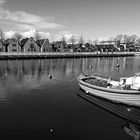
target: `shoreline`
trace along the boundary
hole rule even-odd
[[[140,56],[140,52],[112,52],[114,53],[110,52],[108,53],[104,52],[100,54],[98,54],[94,52],[69,52],[71,53],[67,52],[64,53],[60,52],[52,52],[48,53],[50,52],[42,53],[15,53],[1,52],[0,55],[0,60],[15,59],[39,59],[54,58],[77,58],[92,57],[120,57],[135,56]]]

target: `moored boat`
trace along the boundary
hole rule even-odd
[[[78,80],[80,88],[83,89],[86,93],[90,94],[116,102],[125,104],[129,105],[136,106],[140,107],[140,74],[138,73],[131,77],[125,77],[120,78],[120,81],[115,81],[110,79],[112,78],[106,78],[100,75],[95,74],[88,76],[86,76],[82,74],[78,77]]]

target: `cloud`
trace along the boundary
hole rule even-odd
[[[71,31],[63,31],[59,32],[56,36],[55,34],[55,38],[54,36],[55,40],[60,40],[64,37],[65,38],[68,43],[70,39],[73,35],[77,41],[78,40],[80,36],[81,35],[74,33],[69,32]]]
[[[7,38],[12,38],[15,33],[14,31],[7,31],[9,32],[5,32],[6,39]]]
[[[30,30],[22,33],[23,37],[34,37],[34,35],[36,32],[36,30],[32,29],[34,30]],[[50,34],[49,32],[38,32],[42,39],[43,38],[49,38]]]
[[[14,24],[15,26],[14,30],[16,30],[20,29],[20,31],[26,31],[31,30],[35,30],[34,26],[26,24],[15,24],[17,23]]]
[[[0,4],[5,4],[5,0],[0,0]]]
[[[35,37],[34,36],[36,32],[36,30],[34,29],[30,30],[24,32],[20,32],[24,38],[29,37],[27,38],[31,37]],[[50,38],[50,33],[48,32],[38,32],[42,39],[43,38]],[[16,32],[17,31],[7,31],[9,32],[5,32],[6,39],[7,38],[12,38]]]
[[[8,10],[5,8],[4,7],[6,3],[6,1],[2,0],[0,0],[0,20],[5,21],[7,23],[8,20],[9,24],[15,24],[16,26],[19,30],[36,29],[38,30],[43,29],[53,29],[62,27],[64,26],[53,22],[50,22],[51,18],[49,17],[44,17],[28,13],[24,11],[17,11],[13,12],[9,10]]]
[[[108,41],[110,39],[108,38],[100,38],[102,37],[95,39],[99,41],[98,42],[104,41]]]

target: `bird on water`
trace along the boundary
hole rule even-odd
[[[48,75],[48,76],[51,80],[53,77],[53,75]]]
[[[120,64],[117,64],[115,67],[119,68],[120,66]]]
[[[91,70],[93,67],[92,65],[89,66]]]

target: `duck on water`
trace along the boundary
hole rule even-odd
[[[98,74],[94,74],[89,76],[86,76],[82,74],[78,77],[78,83],[81,89],[82,89],[87,93],[103,98],[120,103],[126,104],[128,105],[139,106],[140,108],[140,73],[136,73],[134,76],[130,77],[122,77],[121,76],[120,81],[117,81],[111,80],[111,77],[107,78],[106,78],[102,75]]]

